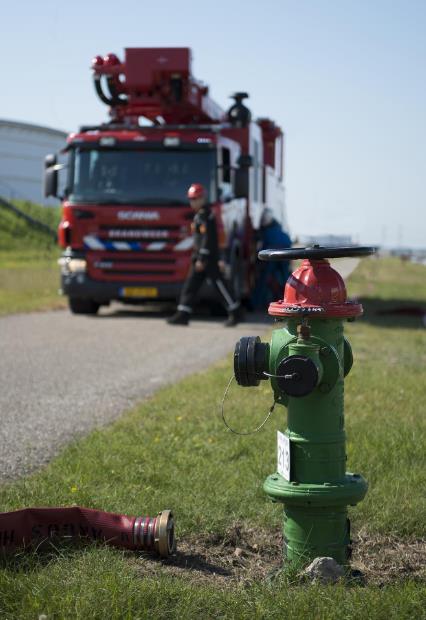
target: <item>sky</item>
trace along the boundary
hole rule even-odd
[[[250,92],[248,103],[254,117],[271,117],[285,132],[285,167],[286,203],[291,235],[348,234],[358,243],[391,246],[426,247],[426,0],[219,0],[210,3],[190,0],[135,1],[89,0],[64,3],[50,0],[17,0],[3,5],[0,53],[3,59],[0,118],[30,122],[72,131],[84,124],[95,124],[107,119],[107,110],[94,93],[90,68],[92,56],[113,52],[122,58],[124,47],[192,47],[194,76],[210,85],[210,94],[224,109],[230,105],[229,94],[239,90]]]

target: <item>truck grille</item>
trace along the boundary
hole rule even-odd
[[[105,241],[110,241],[114,242],[127,240],[144,242],[155,241],[165,241],[168,243],[177,243],[181,237],[179,226],[173,226],[149,227],[143,226],[139,227],[135,226],[129,227],[116,227],[102,226],[100,229],[100,238]]]
[[[173,252],[135,251],[131,252],[117,251],[112,252],[104,251],[90,251],[87,253],[88,269],[89,275],[94,279],[102,281],[114,281],[134,283],[139,282],[180,282],[185,279],[188,270],[190,257],[189,252]]]

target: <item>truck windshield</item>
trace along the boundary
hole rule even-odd
[[[166,205],[187,204],[186,190],[193,183],[201,183],[207,188],[210,203],[216,200],[216,159],[214,151],[109,149],[85,148],[76,147],[72,152],[71,171],[68,197],[71,202],[83,202],[107,204],[145,204]]]

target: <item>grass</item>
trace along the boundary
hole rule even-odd
[[[38,229],[33,227],[14,213],[5,209],[0,204],[0,250],[5,251],[16,250],[20,252],[29,248],[42,250],[47,247],[51,247],[54,243],[50,237]],[[48,226],[55,231],[60,221],[60,209],[44,207],[27,201],[13,200],[12,204],[26,214]]]
[[[39,230],[32,228],[23,220],[0,206],[0,315],[13,313],[56,308],[65,306],[65,300],[58,295],[59,281],[59,269],[57,262],[60,252],[55,243],[49,236]],[[56,228],[60,218],[59,209],[47,208],[27,202],[14,201],[15,206],[54,229]]]
[[[268,551],[268,541],[276,540],[282,522],[282,507],[268,503],[261,488],[264,478],[275,469],[275,429],[285,427],[285,410],[278,407],[263,431],[252,437],[239,437],[226,433],[217,410],[233,364],[230,358],[161,391],[109,427],[98,430],[70,446],[40,473],[0,488],[0,500],[4,511],[30,505],[82,505],[131,514],[148,514],[171,507],[176,515],[181,551],[176,562],[149,561],[145,556],[96,545],[72,548],[63,545],[42,554],[27,552],[3,559],[0,569],[0,611],[6,618],[33,618],[45,613],[48,618],[252,618],[423,618],[426,587],[420,573],[412,570],[408,555],[392,572],[387,564],[365,584],[351,583],[329,586],[303,584],[293,573],[283,573],[275,579],[261,578],[248,567],[262,562],[274,569],[278,555]],[[346,423],[348,438],[348,469],[362,473],[371,485],[365,501],[349,511],[359,548],[366,547],[371,565],[388,549],[394,547],[423,549],[421,539],[425,536],[426,498],[424,491],[425,445],[424,405],[425,387],[423,371],[426,354],[426,335],[419,316],[377,315],[397,302],[411,303],[410,299],[426,304],[424,267],[387,260],[364,260],[350,281],[350,291],[372,309],[365,318],[346,327],[356,361],[346,381]],[[271,394],[266,384],[256,388],[231,388],[226,414],[233,426],[245,431],[256,426],[270,405]],[[247,541],[242,563],[234,557],[234,547]],[[219,555],[232,573],[231,578],[221,575]]]
[[[358,464],[369,463],[368,478],[372,489],[357,511],[360,520],[369,520],[369,524],[377,532],[388,533],[392,532],[399,536],[412,535],[424,535],[426,520],[425,470],[426,464],[426,421],[423,413],[426,394],[424,370],[426,362],[426,338],[421,313],[407,314],[391,313],[393,309],[407,308],[426,309],[426,271],[423,265],[405,263],[399,259],[371,260],[363,262],[350,279],[350,294],[361,298],[366,316],[359,322],[348,325],[347,334],[353,344],[355,363],[347,382],[346,413],[348,417],[350,433],[348,447],[349,461],[356,453]],[[395,498],[393,503],[388,501],[389,496]]]

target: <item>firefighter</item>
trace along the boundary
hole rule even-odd
[[[226,264],[220,259],[215,216],[208,203],[205,188],[200,183],[194,183],[189,188],[187,194],[191,208],[195,211],[192,227],[194,241],[191,267],[181,293],[177,311],[167,322],[173,325],[188,325],[196,295],[206,279],[212,283],[216,290],[221,301],[228,313],[228,318],[224,326],[235,326],[240,319],[240,302],[234,299],[225,282],[222,274]]]

